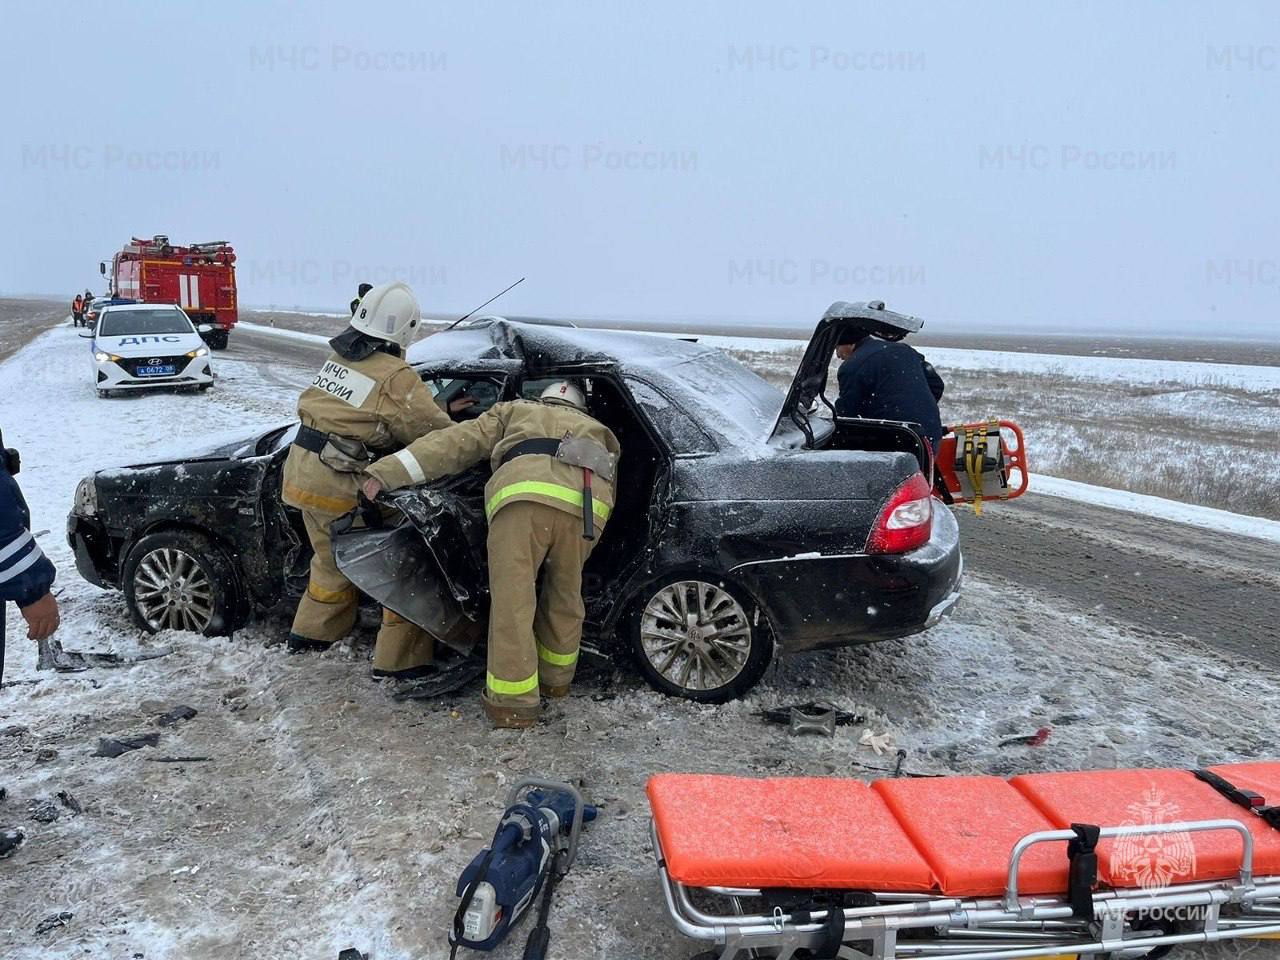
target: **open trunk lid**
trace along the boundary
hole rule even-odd
[[[833,351],[841,334],[848,330],[861,330],[888,340],[900,340],[924,327],[921,319],[885,309],[883,301],[857,302],[836,301],[829,307],[817,325],[794,377],[772,433],[775,437],[790,424],[796,424],[812,443],[812,431],[807,427],[809,407],[825,390]]]

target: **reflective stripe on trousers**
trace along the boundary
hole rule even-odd
[[[505,486],[496,491],[486,504],[486,517],[492,519],[497,509],[511,497],[530,494],[554,498],[579,508],[583,506],[583,494],[581,490],[576,490],[556,483],[529,480],[516,482]],[[593,513],[602,521],[607,520],[612,509],[597,499],[592,498]]]

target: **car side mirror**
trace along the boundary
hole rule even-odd
[[[100,262],[99,267],[100,275],[105,276],[106,274],[106,269],[105,262]]]
[[[202,323],[196,326],[196,331],[203,336],[214,332],[215,328],[212,324]]]
[[[77,335],[82,339],[91,339],[94,337],[94,333],[92,329],[88,330],[83,330]]]

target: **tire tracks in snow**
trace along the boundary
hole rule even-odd
[[[1017,585],[1036,594],[1068,601],[1085,613],[1167,636],[1190,635],[1211,645],[1230,657],[1280,667],[1280,650],[1274,640],[1280,604],[1280,546],[1248,538],[1234,537],[1140,515],[1030,494],[1016,503],[991,505],[980,519],[964,509],[959,514],[967,569],[977,575]]]

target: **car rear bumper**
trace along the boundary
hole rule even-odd
[[[96,519],[71,513],[67,521],[67,540],[75,558],[77,569],[84,579],[97,586],[107,588],[116,588],[119,582],[118,565],[115,547],[104,526]]]
[[[920,549],[899,555],[842,554],[836,555],[807,554],[741,564],[730,573],[757,599],[768,618],[780,649],[789,652],[866,643],[910,635],[931,627],[955,608],[959,601],[963,566],[955,518],[948,509],[936,510],[932,539]]]

